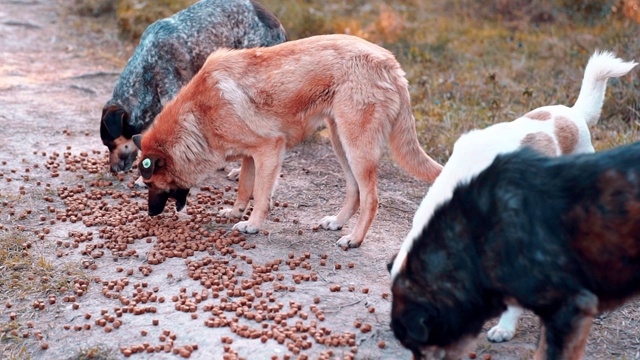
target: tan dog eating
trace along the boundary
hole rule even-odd
[[[236,50],[219,50],[213,53],[199,72],[160,113],[151,128],[141,136],[134,137],[134,142],[142,151],[140,170],[149,191],[149,215],[156,215],[162,212],[169,197],[176,199],[178,211],[185,205],[189,189],[199,184],[212,172],[231,159],[242,159],[237,198],[232,209],[223,210],[228,218],[241,218],[253,194],[254,208],[248,220],[235,224],[234,229],[253,234],[262,228],[269,210],[270,200],[286,151],[303,140],[321,125],[326,123],[334,150],[346,177],[346,199],[337,216],[327,216],[319,223],[324,229],[340,230],[359,209],[360,215],[352,232],[337,241],[340,246],[358,247],[364,239],[377,211],[377,166],[388,143],[397,162],[413,176],[432,183],[443,168],[425,153],[418,143],[405,74],[391,52],[357,37],[345,35],[323,35],[285,43],[273,47]]]

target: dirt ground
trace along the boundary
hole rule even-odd
[[[4,283],[0,291],[0,357],[46,359],[111,358],[173,358],[216,359],[240,357],[248,359],[305,358],[409,359],[411,354],[399,345],[388,326],[391,301],[386,263],[398,249],[427,185],[410,177],[389,160],[382,162],[379,172],[380,210],[362,248],[344,251],[334,245],[337,239],[351,228],[353,221],[339,233],[313,229],[324,215],[337,213],[344,195],[343,175],[329,145],[319,137],[289,151],[274,199],[278,202],[263,233],[244,236],[229,231],[232,226],[216,217],[217,209],[233,200],[235,184],[219,172],[190,195],[187,208],[176,215],[172,206],[161,217],[150,219],[144,210],[145,192],[131,187],[136,176],[132,171],[118,178],[107,172],[105,150],[99,139],[99,117],[123,64],[134,49],[119,42],[113,24],[106,19],[78,18],[65,11],[66,2],[51,0],[0,0],[0,237],[20,239],[23,255],[46,265],[68,282],[41,287],[47,291],[16,291],[22,285],[54,282],[58,276],[29,275]],[[596,320],[587,349],[587,359],[635,359],[640,357],[639,316],[636,303],[631,303]],[[522,320],[516,338],[505,344],[489,344],[484,333],[478,338],[477,355],[491,354],[494,359],[528,359],[533,354],[538,330],[537,318],[527,313]],[[0,263],[0,272],[17,271]],[[339,292],[329,289],[339,284]]]

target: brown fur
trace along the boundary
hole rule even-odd
[[[441,171],[441,166],[425,154],[418,144],[406,80],[400,66],[389,51],[356,37],[344,35],[325,35],[289,42],[272,47],[242,50],[220,50],[211,55],[202,69],[159,114],[153,126],[144,136],[141,143],[144,158],[159,156],[167,162],[147,182],[155,192],[189,188],[201,182],[205,176],[231,158],[242,158],[238,197],[232,209],[225,210],[224,214],[233,218],[241,218],[253,194],[254,208],[248,221],[239,222],[233,227],[245,232],[256,232],[262,227],[268,212],[270,199],[286,150],[299,143],[326,120],[332,144],[346,176],[346,200],[338,215],[324,218],[321,222],[322,227],[333,230],[341,229],[359,208],[360,214],[352,233],[339,239],[338,245],[356,247],[361,244],[376,213],[378,205],[376,169],[385,147],[388,142],[396,161],[414,176],[432,182]]]
[[[115,150],[109,152],[109,164],[117,164],[123,158],[130,156],[130,154],[135,152],[136,148],[132,140],[133,139],[128,139],[124,136],[121,136],[112,141]]]
[[[579,139],[579,130],[576,124],[568,118],[564,116],[557,116],[554,120],[554,132],[558,141],[559,146],[561,150],[562,154],[567,154],[571,153],[575,149]]]
[[[553,138],[545,132],[539,131],[541,132],[531,133],[524,137],[521,142],[521,146],[529,146],[533,148],[543,154],[549,156],[556,156],[556,145]]]
[[[541,110],[534,110],[530,112],[523,116],[534,120],[539,120],[544,121],[549,120],[552,118],[552,114],[550,112]]]

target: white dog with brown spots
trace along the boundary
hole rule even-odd
[[[392,280],[403,268],[406,256],[411,250],[414,241],[426,227],[436,209],[451,198],[454,189],[460,184],[467,183],[491,164],[497,155],[514,151],[524,146],[530,146],[542,153],[551,156],[595,152],[591,142],[589,127],[596,124],[599,118],[605,95],[607,80],[625,75],[635,66],[636,62],[625,62],[609,52],[596,52],[590,59],[586,67],[578,99],[573,107],[558,105],[540,107],[513,121],[496,124],[484,129],[471,131],[461,136],[456,142],[451,156],[438,177],[422,201],[414,217],[412,227],[392,265],[391,272]],[[517,322],[522,312],[521,308],[505,299],[507,309],[502,315],[497,325],[488,331],[488,339],[495,342],[508,341],[514,336]]]

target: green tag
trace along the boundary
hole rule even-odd
[[[142,162],[142,166],[145,168],[149,168],[150,167],[152,162],[151,161],[149,158],[145,158]]]

